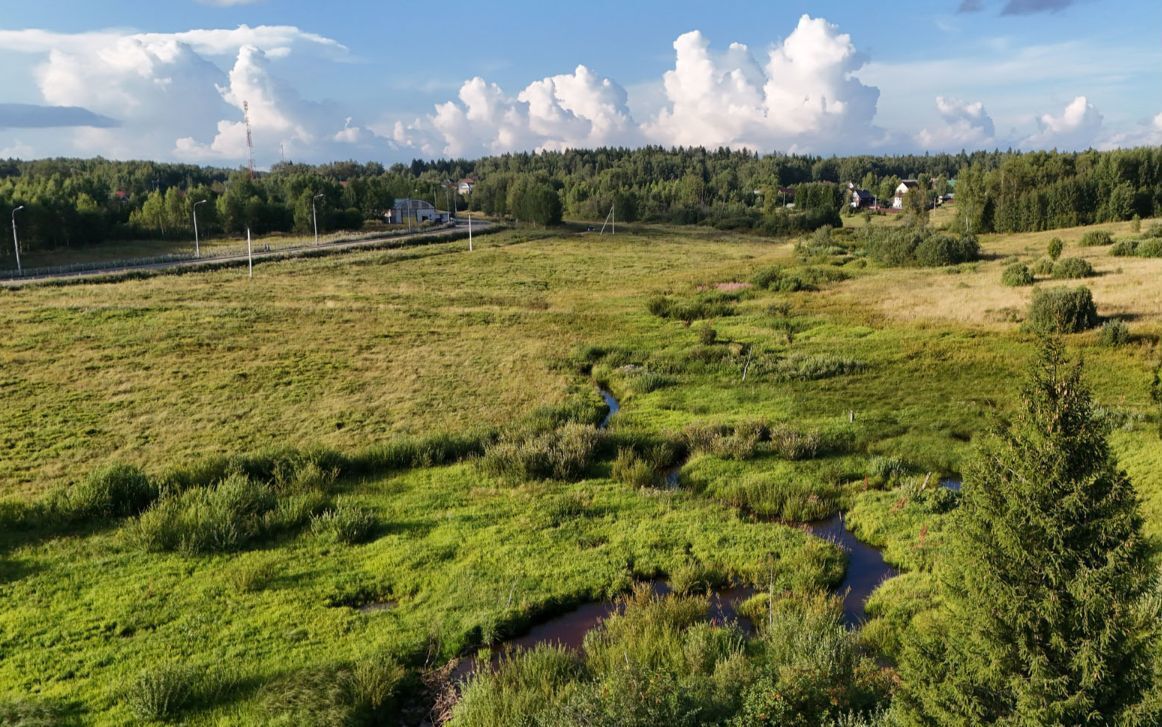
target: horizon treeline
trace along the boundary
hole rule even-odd
[[[18,218],[24,250],[88,246],[112,240],[193,239],[193,204],[206,200],[198,209],[199,230],[206,235],[285,232],[310,232],[313,228],[312,200],[316,199],[319,231],[359,229],[367,220],[381,220],[396,198],[426,199],[440,208],[472,209],[535,224],[555,224],[563,218],[586,221],[604,219],[612,209],[619,221],[709,225],[725,229],[751,229],[771,235],[790,234],[837,222],[847,200],[843,187],[848,181],[886,201],[902,179],[921,179],[926,190],[942,191],[955,179],[956,225],[962,232],[1024,232],[1153,216],[1162,212],[1162,148],[1060,153],[999,151],[925,155],[829,157],[755,153],[744,150],[646,147],[507,154],[474,160],[414,161],[410,164],[340,162],[317,165],[282,163],[251,178],[247,171],[183,164],[95,159],[0,160],[0,211],[25,205]],[[476,181],[471,195],[459,195],[455,184],[466,177]],[[0,246],[0,254],[12,255],[11,245]]]

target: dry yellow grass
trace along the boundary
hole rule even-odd
[[[856,278],[828,292],[836,306],[861,308],[890,320],[952,322],[995,329],[1011,327],[1015,319],[1024,316],[1032,294],[1032,287],[1012,288],[1001,284],[1001,274],[1011,257],[1030,264],[1045,256],[1048,243],[1055,236],[1067,243],[1062,257],[1083,257],[1092,264],[1099,275],[1082,281],[1072,280],[1061,281],[1039,280],[1037,287],[1084,285],[1092,290],[1100,315],[1125,317],[1137,326],[1155,329],[1162,327],[1162,259],[1110,256],[1108,247],[1079,247],[1078,242],[1085,232],[1096,229],[1106,230],[1121,238],[1130,237],[1130,222],[1043,232],[1006,235],[987,235],[982,238],[982,249],[989,258],[973,266],[967,266],[956,273],[926,269],[894,269]]]

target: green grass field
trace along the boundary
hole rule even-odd
[[[180,661],[214,678],[181,718],[193,724],[266,723],[279,680],[386,655],[412,676],[572,605],[625,592],[633,582],[696,567],[765,588],[774,567],[780,589],[825,588],[839,580],[843,560],[835,547],[806,535],[796,523],[847,508],[859,536],[884,547],[888,560],[914,572],[874,597],[866,640],[890,660],[899,630],[927,595],[924,577],[939,544],[942,515],[914,490],[917,480],[957,473],[974,439],[1011,408],[1035,339],[989,310],[1026,307],[1031,290],[1001,286],[1004,257],[1038,258],[1052,233],[984,240],[988,260],[959,271],[844,266],[845,279],[783,294],[745,285],[765,266],[796,266],[792,244],[704,230],[642,227],[622,236],[508,230],[482,238],[470,255],[462,242],[265,264],[249,280],[236,269],[111,283],[0,291],[0,387],[8,415],[0,420],[0,517],[12,518],[0,537],[0,703],[6,700],[59,701],[61,713],[83,724],[122,724],[132,719],[140,674]],[[22,508],[52,500],[102,466],[128,462],[156,477],[218,458],[282,449],[359,452],[407,437],[476,433],[515,442],[551,410],[600,414],[595,381],[613,390],[624,407],[579,474],[558,481],[503,477],[479,459],[343,476],[324,494],[329,502],[370,511],[378,525],[368,542],[338,543],[301,524],[263,533],[228,553],[156,552],[142,546],[135,517],[27,522]],[[1141,493],[1150,536],[1162,539],[1162,445],[1148,391],[1162,320],[1157,274],[1162,260],[1104,260],[1104,250],[1085,249],[1104,274],[1093,283],[1099,311],[1127,316],[1134,338],[1124,347],[1103,347],[1095,331],[1069,336],[1114,423],[1113,447]],[[648,460],[653,446],[668,465],[688,450],[677,491],[626,484],[614,457],[632,450]],[[663,297],[672,307],[713,312],[692,325],[650,313]]]

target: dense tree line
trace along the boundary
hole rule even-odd
[[[200,226],[206,233],[240,234],[247,226],[257,232],[313,230],[311,202],[317,194],[320,230],[349,229],[382,216],[396,198],[413,197],[430,200],[442,209],[452,206],[542,225],[556,224],[563,218],[600,221],[613,211],[618,220],[712,225],[724,229],[747,228],[778,236],[835,224],[846,201],[844,183],[851,182],[886,200],[903,178],[919,178],[919,188],[907,198],[914,212],[930,204],[932,195],[954,190],[957,202],[956,227],[965,233],[1029,231],[1150,216],[1162,213],[1162,149],[1148,148],[1102,152],[982,152],[930,155],[827,157],[779,154],[761,155],[746,150],[644,147],[508,154],[475,160],[416,161],[390,166],[344,162],[315,166],[284,162],[252,179],[246,172],[192,165],[84,160],[0,161],[0,210],[25,205],[20,218],[25,246],[45,248],[89,245],[112,239],[193,237],[193,204],[207,199],[198,209]],[[455,183],[467,176],[477,181],[471,195],[459,196]]]

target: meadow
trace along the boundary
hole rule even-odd
[[[1162,539],[1162,450],[1149,389],[1162,323],[1161,259],[1109,257],[1107,247],[1078,247],[1084,229],[981,238],[984,260],[943,269],[884,268],[863,259],[804,260],[791,242],[697,229],[640,226],[618,236],[516,229],[482,237],[470,255],[462,242],[264,264],[250,281],[237,269],[0,292],[0,385],[7,415],[0,420],[0,604],[0,712],[87,724],[117,724],[154,715],[194,723],[340,723],[386,708],[412,719],[447,694],[444,664],[580,603],[625,595],[641,580],[739,582],[771,592],[746,608],[757,623],[770,616],[753,647],[739,634],[698,626],[681,600],[652,602],[644,595],[578,658],[536,651],[540,673],[558,674],[549,687],[511,666],[517,696],[544,687],[578,721],[594,707],[570,679],[619,684],[610,644],[635,643],[661,628],[678,653],[696,641],[716,666],[705,678],[724,679],[741,652],[785,666],[786,623],[829,623],[826,603],[776,601],[774,593],[819,594],[840,581],[843,553],[804,531],[801,524],[846,509],[852,529],[905,572],[871,597],[869,623],[836,648],[868,694],[885,694],[901,631],[927,605],[945,517],[956,498],[933,484],[957,473],[973,442],[1010,409],[1036,337],[1022,328],[1032,289],[1001,284],[1005,265],[1040,260],[1053,236],[1100,273],[1088,280],[1101,315],[1127,321],[1130,340],[1107,346],[1098,330],[1068,336],[1113,426],[1113,447],[1141,495],[1149,536]],[[485,724],[499,712],[491,698],[507,687],[481,676],[465,693],[457,724]],[[115,465],[141,469],[120,491],[142,492],[140,501],[107,495]],[[606,432],[592,429],[605,410],[596,386],[612,390],[623,406]],[[223,517],[238,526],[210,543],[200,534]],[[876,710],[883,699],[850,694],[851,709]],[[704,697],[727,713],[746,709],[720,695]],[[1126,223],[1102,226],[1121,238],[1130,234]],[[678,486],[664,487],[662,475],[675,467]],[[564,711],[543,718],[568,724]]]

